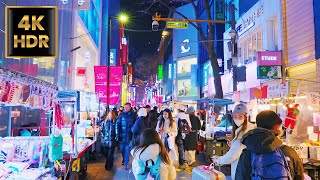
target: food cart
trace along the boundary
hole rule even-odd
[[[229,124],[227,119],[225,127],[219,127],[217,121],[217,120],[219,116],[218,114],[214,112],[214,108],[220,108],[222,113],[223,111],[226,115],[228,112],[228,106],[234,104],[234,102],[230,100],[222,99],[215,99],[205,98],[200,100],[200,103],[202,103],[206,110],[207,114],[206,113],[206,118],[204,124],[205,129],[200,131],[200,140],[202,141],[204,154],[207,159],[209,159],[212,155],[219,156],[224,155],[229,149],[228,145],[227,144],[227,140],[230,139],[232,130],[232,124]]]
[[[58,102],[62,108],[64,116],[64,125],[62,128],[61,133],[63,137],[64,144],[63,145],[63,150],[64,154],[63,158],[66,162],[68,168],[71,171],[70,176],[71,179],[77,179],[80,172],[81,173],[86,173],[87,168],[87,164],[89,160],[89,153],[94,150],[94,145],[97,139],[97,135],[99,131],[99,127],[97,125],[98,114],[100,107],[99,101],[97,95],[93,93],[80,91],[65,91],[61,92],[58,92]]]

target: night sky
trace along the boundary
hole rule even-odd
[[[126,25],[126,29],[130,29],[135,31],[125,31],[129,37],[129,44],[132,56],[136,56],[138,58],[147,54],[156,54],[160,41],[161,37],[161,32],[153,32],[151,29],[152,17],[154,13],[158,6],[156,3],[147,13],[140,12],[145,10],[152,4],[148,3],[143,4],[138,2],[143,2],[143,0],[121,0],[121,10],[129,14],[130,20]]]
[[[120,8],[122,12],[126,12],[129,16],[129,21],[124,28],[129,30],[124,31],[129,40],[129,59],[133,66],[133,76],[135,84],[138,84],[137,81],[142,82],[147,82],[149,77],[157,72],[157,67],[156,60],[158,56],[158,50],[162,34],[162,31],[153,32],[151,27],[152,21],[152,17],[156,12],[160,13],[162,17],[167,17],[169,13],[169,9],[161,5],[153,0],[121,0],[121,4]],[[137,91],[137,101],[142,101],[144,94],[144,90],[146,83],[140,85]],[[167,3],[171,6],[177,7],[182,5],[181,0],[177,3],[169,3],[174,1],[171,0],[162,0]],[[165,22],[160,22],[159,21],[160,25],[159,29],[163,29],[165,26]]]

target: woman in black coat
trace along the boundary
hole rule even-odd
[[[200,119],[196,116],[195,115],[195,111],[193,107],[189,107],[187,110],[187,112],[189,115],[190,120],[192,128],[192,131],[186,135],[187,142],[186,140],[185,142],[184,149],[186,152],[185,151],[187,161],[189,165],[193,164],[196,160],[195,156],[197,147],[198,135],[198,131],[200,130],[201,126]]]
[[[106,159],[105,165],[105,169],[108,171],[109,171],[113,168],[114,158],[114,153],[116,145],[116,134],[115,130],[116,126],[116,116],[115,112],[112,111],[108,113],[108,116],[105,121],[102,122],[101,127],[101,132],[100,130],[101,136],[101,148],[102,152]]]

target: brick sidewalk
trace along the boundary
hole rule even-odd
[[[125,170],[121,163],[122,159],[121,154],[116,152],[115,155],[115,162],[114,167],[112,171],[106,171],[104,168],[104,161],[105,163],[104,157],[100,157],[99,159],[95,161],[91,161],[88,165],[87,174],[87,176],[82,178],[80,176],[80,179],[87,180],[134,180],[134,176],[130,170]],[[177,180],[191,180],[191,174],[186,173],[185,171],[180,171],[182,172],[177,172]],[[197,166],[203,163],[197,162],[194,166]],[[202,159],[200,154],[197,159]]]

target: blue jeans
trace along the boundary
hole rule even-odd
[[[131,148],[129,144],[124,143],[120,143],[120,147],[123,159],[124,164],[126,167],[129,163],[130,159],[130,152]]]

